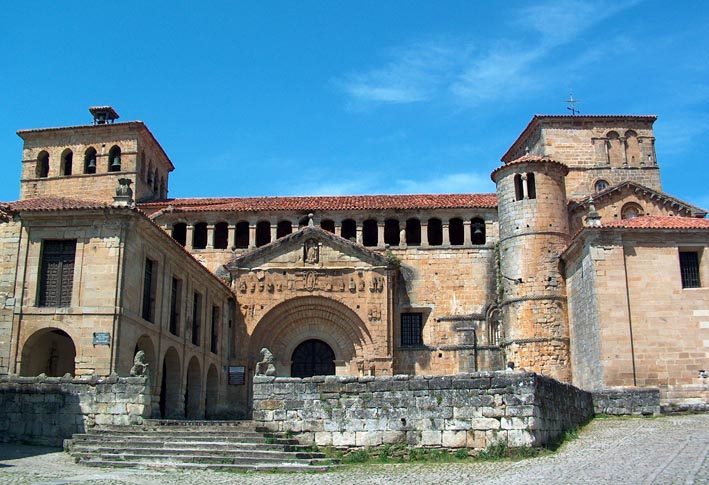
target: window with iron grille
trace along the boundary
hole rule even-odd
[[[191,338],[193,345],[200,345],[201,337],[200,339],[201,329],[202,307],[202,295],[196,292],[195,292],[193,296],[192,328],[192,333]]]
[[[142,318],[150,322],[154,322],[155,314],[155,306],[157,275],[157,263],[147,258],[146,257],[145,264],[144,273],[142,314]]]
[[[74,264],[76,249],[76,240],[44,240],[42,249],[40,282],[38,302],[38,306],[45,307],[70,307],[73,287]]]
[[[422,313],[401,313],[401,346],[418,346],[423,345],[422,332]]]
[[[698,288],[702,285],[700,283],[699,266],[699,255],[697,252],[689,251],[680,251],[679,254],[682,285],[683,288]]]
[[[212,306],[211,336],[210,349],[212,353],[217,354],[218,352],[218,337],[220,314],[220,308],[216,306]]]
[[[171,297],[170,318],[169,329],[172,334],[179,336],[180,332],[181,308],[182,286],[182,281],[174,277],[172,278]]]

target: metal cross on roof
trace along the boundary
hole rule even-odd
[[[570,96],[569,99],[564,102],[571,104],[570,105],[570,106],[566,108],[571,111],[573,116],[577,114],[580,114],[580,111],[575,108],[575,104],[581,102],[578,100],[574,99],[572,94],[570,92]]]

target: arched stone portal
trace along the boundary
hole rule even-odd
[[[291,376],[300,378],[311,377],[317,375],[335,375],[335,355],[331,347],[321,340],[314,339],[310,339],[298,345],[292,355]]]
[[[161,384],[160,395],[160,413],[162,418],[178,418],[184,416],[183,412],[184,408],[180,390],[181,386],[180,373],[181,375],[180,359],[176,350],[171,346],[166,352],[163,360]]]
[[[325,297],[309,296],[290,299],[276,306],[259,321],[251,336],[249,348],[249,359],[251,366],[260,359],[260,350],[265,346],[275,355],[276,375],[287,376],[291,373],[292,358],[297,346],[309,340],[318,340],[327,345],[334,354],[334,373],[341,375],[357,375],[365,360],[377,355],[370,333],[363,321],[349,308],[341,303]]]
[[[76,347],[70,336],[62,330],[54,328],[49,328],[38,331],[29,337],[23,346],[20,375],[25,376],[36,376],[43,373],[51,377],[60,377],[68,373],[74,376],[75,370]]]
[[[192,357],[188,366],[186,379],[185,398],[185,416],[189,419],[199,419],[203,417],[203,411],[201,408],[202,389],[200,365],[197,357]]]
[[[206,385],[205,406],[205,419],[215,419],[216,416],[218,396],[218,375],[216,367],[212,364],[209,368],[207,375]]]

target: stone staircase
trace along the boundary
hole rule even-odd
[[[252,421],[211,421],[145,420],[142,425],[119,426],[98,426],[86,433],[73,435],[72,439],[65,442],[65,450],[72,455],[77,462],[89,466],[103,466],[145,468],[212,469],[248,471],[327,471],[334,462],[321,453],[313,452],[299,445],[297,441],[258,430]]]

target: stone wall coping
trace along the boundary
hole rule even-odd
[[[418,375],[414,376],[406,374],[399,374],[390,376],[316,376],[307,378],[268,376],[254,376],[254,384],[283,383],[340,383],[344,384],[351,383],[385,382],[394,381],[420,381],[436,379],[449,379],[453,380],[457,379],[488,378],[504,376],[509,376],[517,379],[536,376],[543,378],[549,377],[529,371],[480,371],[482,372],[464,373],[460,373],[448,375]]]
[[[120,377],[114,374],[109,376],[101,377],[94,375],[75,377],[67,375],[60,377],[50,377],[42,374],[38,376],[29,377],[10,374],[0,376],[0,384],[25,384],[29,385],[40,384],[71,384],[88,385],[111,384],[117,383],[139,385],[148,385],[148,376],[126,377]]]

